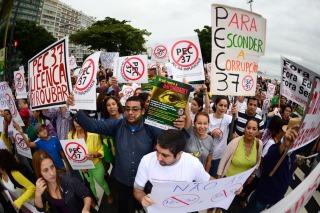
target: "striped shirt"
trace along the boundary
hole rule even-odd
[[[258,120],[259,124],[260,133],[264,132],[263,131],[264,122],[261,116],[258,114],[257,113],[253,116],[249,116],[247,115],[245,110],[242,110],[238,112],[238,117],[236,123],[236,131],[237,135],[242,136],[244,134],[244,130],[247,122],[249,119],[254,119]]]

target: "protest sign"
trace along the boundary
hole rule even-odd
[[[320,165],[319,163],[308,176],[292,191],[281,200],[277,203],[268,209],[262,212],[265,213],[293,213],[304,212],[299,210],[306,205],[314,193],[317,189],[320,183]]]
[[[133,96],[135,88],[131,87],[133,86],[123,85],[122,90],[120,92],[121,96],[122,96],[120,100],[120,102],[124,107],[126,102],[126,101],[129,97]]]
[[[24,75],[24,70],[14,71],[14,81],[16,96],[17,99],[25,99],[27,98],[26,83]]]
[[[101,52],[100,58],[101,64],[104,69],[109,69],[116,70],[117,61],[119,57],[119,53],[117,52]]]
[[[31,59],[29,60],[28,64],[29,78],[28,78],[30,106],[31,110],[35,110],[59,107],[61,106],[65,106],[68,95],[69,96],[71,89],[71,80],[69,67],[68,54],[68,38],[66,37],[56,42],[43,50]]]
[[[27,145],[24,139],[23,138],[22,134],[18,132],[15,128],[12,128],[13,132],[13,138],[14,136],[17,152],[17,153],[28,158],[32,159],[32,155],[31,150]]]
[[[197,81],[206,79],[205,78],[204,74],[203,61],[199,41],[197,36],[183,38],[171,40],[168,42],[169,56],[170,62],[174,68],[172,73],[173,79],[181,82],[186,81]]]
[[[179,82],[160,76],[156,76],[152,92],[151,97],[150,103],[146,115],[145,123],[159,128],[164,129],[174,128],[173,123],[178,117],[184,114],[185,107],[186,107],[189,95],[192,88],[190,85]]]
[[[168,62],[168,50],[165,44],[155,44],[152,48],[151,60],[154,61],[162,63],[164,63]]]
[[[74,101],[75,105],[74,106],[70,106],[71,109],[77,109],[96,110],[96,83],[97,79],[96,77],[99,70],[99,61],[100,53],[102,52],[96,52],[91,55],[87,57],[85,61],[84,61],[81,69],[77,77],[77,80],[73,90],[74,96]]]
[[[235,192],[240,188],[255,169],[255,167],[237,175],[220,179],[216,179],[205,182],[155,182],[151,181],[153,186],[151,194],[151,198],[154,202],[154,204],[147,208],[149,213],[168,212],[193,212],[216,207],[219,208],[228,209],[235,196]]]
[[[308,100],[312,85],[312,82],[315,76],[315,74],[310,70],[302,66],[297,64],[290,60],[286,58],[282,57],[282,77],[280,94],[284,96],[288,99],[306,108]]]
[[[250,96],[255,96],[259,56],[263,55],[265,51],[265,43],[266,21],[263,17],[258,14],[245,10],[222,5],[212,4],[212,52],[211,85],[211,93],[215,95]]]
[[[147,59],[147,55],[135,55],[133,56],[119,57],[117,65],[117,74],[118,82],[121,83],[148,83],[148,79],[147,64],[148,60]]]
[[[268,99],[272,99],[273,95],[274,97],[276,85],[272,84],[273,83],[268,83],[267,85],[267,89],[266,98]]]
[[[66,156],[71,166],[74,170],[89,169],[95,168],[93,163],[92,161],[87,159],[88,150],[85,142],[84,139],[71,139],[67,140],[60,140],[61,145]]]
[[[293,145],[289,151],[290,152],[291,152],[304,146],[308,144],[318,138],[320,134],[320,83],[320,79],[315,77],[313,89],[310,96],[310,100],[306,110],[305,115],[299,130],[297,139],[294,141]]]
[[[74,55],[71,55],[69,58],[69,66],[70,70],[72,70],[76,68],[77,68],[77,66],[76,59]]]
[[[8,109],[10,110],[12,117],[20,126],[24,126],[24,124],[17,109],[13,95],[11,89],[8,84],[7,82],[1,82],[0,85],[0,108],[1,110]]]

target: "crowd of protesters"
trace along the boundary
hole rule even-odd
[[[144,116],[148,109],[151,93],[138,86],[135,90],[134,95],[121,104],[120,100],[123,96],[120,85],[112,75],[112,71],[101,69],[97,76],[97,111],[70,110],[66,107],[54,108],[43,110],[31,111],[28,105],[28,100],[21,99],[16,102],[21,117],[25,125],[21,127],[12,118],[10,111],[6,109],[0,112],[3,119],[3,126],[0,143],[0,191],[8,190],[14,201],[9,203],[4,194],[0,193],[0,212],[25,211],[24,204],[28,203],[34,206],[40,212],[96,212],[99,198],[97,194],[96,183],[102,188],[105,195],[102,200],[112,206],[120,213],[142,211],[153,202],[149,195],[152,188],[151,180],[172,181],[206,181],[213,179],[233,176],[256,166],[255,170],[242,187],[236,192],[236,196],[228,210],[216,209],[217,212],[259,212],[273,205],[283,198],[292,180],[296,165],[296,154],[308,155],[319,151],[319,142],[313,143],[286,156],[278,168],[274,170],[275,166],[286,149],[290,147],[296,137],[301,120],[301,108],[279,94],[279,86],[275,80],[271,82],[277,85],[276,92],[270,101],[266,101],[267,83],[272,81],[259,77],[255,97],[210,96],[209,79],[203,85],[195,87],[184,114],[174,122],[175,130],[163,130],[144,123]],[[87,159],[92,160],[95,168],[86,170],[73,170],[69,164],[60,144],[60,140],[84,138],[88,148]],[[13,128],[22,134],[27,145],[33,152],[32,160],[18,154],[16,148],[16,142],[13,136]],[[168,77],[165,69],[153,70],[153,72]],[[68,105],[74,105],[73,94],[67,100]],[[315,163],[319,158],[312,158]]]

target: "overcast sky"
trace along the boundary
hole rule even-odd
[[[210,4],[214,3],[218,3],[249,10],[250,8],[246,0],[150,0],[60,0],[78,10],[82,11],[88,15],[93,16],[100,20],[107,16],[115,18],[119,20],[129,20],[133,26],[141,29],[145,29],[153,34],[148,38],[148,43],[165,41],[167,38],[194,35],[194,29],[201,28],[205,25],[211,26]],[[285,56],[299,64],[303,65],[312,70],[320,74],[320,0],[308,0],[304,1],[294,0],[256,0],[253,4],[253,11],[261,15],[267,19],[266,51],[264,56],[261,57],[259,65],[261,70],[270,74],[280,76],[280,55]]]

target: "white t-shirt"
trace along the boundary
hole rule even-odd
[[[232,116],[228,115],[229,114],[224,114],[224,117],[222,118],[217,119],[213,114],[210,114],[209,116],[210,124],[209,122],[209,127],[208,129],[210,133],[215,129],[218,128],[223,132],[223,136],[221,139],[215,138],[213,138],[215,143],[214,149],[212,152],[212,154],[213,160],[220,159],[221,159],[224,152],[227,146],[227,143],[229,131],[229,125],[232,121]]]
[[[139,185],[138,186],[143,188],[148,181],[153,182],[151,181],[160,182],[190,182],[195,181],[199,182],[203,181],[207,181],[210,179],[210,175],[206,172],[203,166],[199,160],[190,154],[183,152],[180,158],[177,162],[172,165],[166,166],[162,166],[157,159],[156,152],[152,152],[144,156],[141,161],[138,168],[137,174],[135,178],[135,185]]]
[[[264,157],[267,153],[270,147],[274,144],[275,144],[275,142],[273,138],[270,138],[264,146],[263,149],[262,153],[262,157]]]

